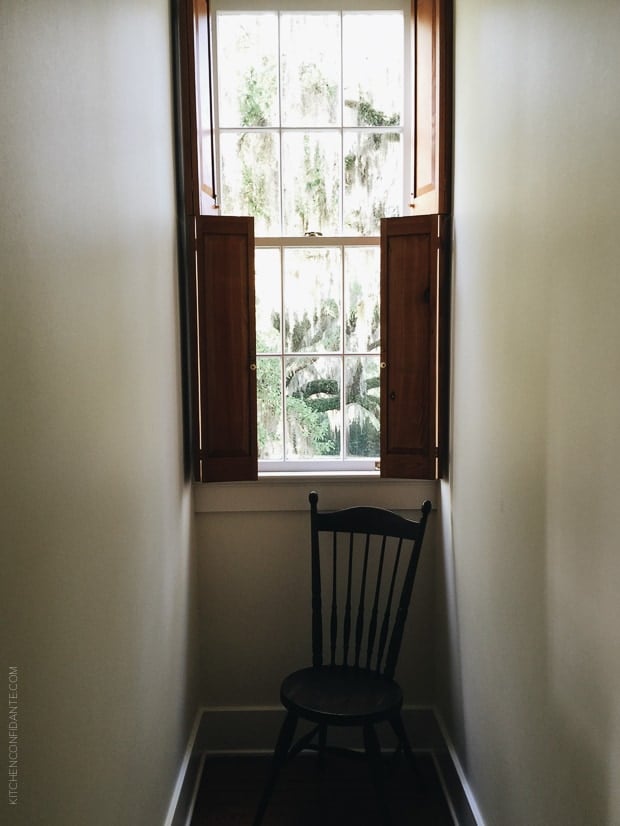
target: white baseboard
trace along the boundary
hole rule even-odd
[[[187,745],[164,823],[164,826],[189,826],[204,762],[204,756],[195,748],[203,714],[201,707],[196,713]]]
[[[284,716],[282,707],[201,707],[197,714],[164,826],[189,826],[204,761],[210,754],[271,754]],[[432,754],[443,787],[457,826],[486,826],[442,718],[434,707],[404,706],[403,719],[414,750]],[[331,744],[356,748],[363,746],[354,730],[334,728],[330,734]],[[394,735],[389,726],[379,727],[378,733],[381,743],[387,750],[395,746]]]
[[[455,819],[459,826],[485,826],[485,822],[470,786],[453,743],[441,715],[435,707],[434,714],[445,747],[444,753],[435,754],[435,761],[447,796],[454,808]]]

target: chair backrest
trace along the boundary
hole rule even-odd
[[[431,502],[423,502],[421,519],[417,522],[380,507],[354,507],[333,511],[318,511],[318,494],[313,491],[309,496],[311,511],[312,601],[312,634],[313,666],[321,666],[324,661],[323,603],[329,604],[329,621],[325,623],[325,647],[329,664],[369,669],[393,679],[399,653]]]

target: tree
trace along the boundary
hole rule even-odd
[[[367,352],[376,349],[379,336],[378,301],[370,318],[364,320],[354,308],[342,324],[341,307],[331,298],[322,299],[317,309],[285,316],[284,338],[288,354],[282,367],[281,356],[267,355],[265,343],[257,340],[258,361],[257,390],[259,407],[258,430],[259,457],[272,457],[278,452],[278,434],[285,418],[288,444],[297,456],[339,455],[342,439],[342,412],[348,432],[349,454],[362,456],[379,455],[379,375],[369,374],[362,356],[350,361],[343,391],[340,366],[343,336],[360,338],[360,349]],[[277,93],[277,77],[274,65],[266,58],[247,69],[237,96],[241,122],[244,131],[236,139],[236,157],[240,170],[237,195],[223,187],[224,196],[268,228],[275,225],[280,218],[274,214],[272,193],[277,190],[276,133],[270,130],[270,110]],[[293,197],[293,207],[302,232],[338,225],[340,179],[330,167],[322,143],[307,134],[303,136],[301,173]],[[344,187],[362,186],[369,194],[380,171],[388,142],[400,139],[397,134],[379,131],[365,134],[344,159]],[[320,65],[305,62],[298,67],[302,106],[311,108],[319,96],[335,114],[337,88],[326,80]],[[390,127],[398,124],[399,115],[388,115],[374,108],[370,99],[361,92],[357,101],[347,100],[345,105],[356,110],[358,126]],[[356,231],[365,234],[384,212],[384,204],[368,201],[354,218]],[[271,320],[273,330],[281,331],[280,313],[274,313]]]
[[[400,141],[400,133],[392,131],[378,131],[358,133],[357,147],[348,151],[344,158],[344,175],[345,193],[352,193],[356,187],[360,190],[359,205],[348,214],[346,220],[351,229],[363,235],[377,230],[380,218],[388,216],[388,209],[385,198],[376,199],[380,190],[377,184],[382,178],[390,144]],[[355,111],[357,115],[357,125],[361,127],[375,127],[379,130],[386,127],[399,126],[401,116],[397,113],[388,115],[374,107],[371,100],[360,90],[358,100],[347,99],[344,106]]]

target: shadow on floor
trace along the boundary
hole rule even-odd
[[[376,826],[380,823],[375,796],[366,762],[329,755],[324,773],[319,771],[315,756],[300,756],[284,768],[264,819],[262,826]],[[270,758],[265,756],[213,756],[206,759],[191,826],[251,826],[255,808],[260,797],[270,764]],[[423,784],[404,758],[389,768],[386,784],[394,826],[453,826],[454,822],[439,780],[432,755],[418,752],[416,759]]]

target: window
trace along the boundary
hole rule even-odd
[[[283,8],[219,0],[209,10],[203,0],[195,0],[186,12],[185,116],[186,178],[192,192],[185,201],[196,226],[196,475],[200,480],[255,478],[258,456],[262,469],[370,468],[380,456],[382,473],[434,477],[437,471],[440,421],[438,364],[442,339],[439,298],[447,282],[445,269],[449,119],[446,114],[448,18],[445,2],[419,0],[410,7],[335,7],[312,11],[292,0]],[[434,214],[434,220],[407,220],[411,208]]]
[[[359,11],[290,11],[241,11],[237,0],[218,1],[213,4],[215,174],[222,215],[254,215],[257,359],[257,425],[259,469],[373,469],[380,452],[379,379],[379,219],[403,214],[405,206],[404,138],[405,10]]]
[[[403,162],[405,107],[404,83],[405,43],[404,9],[388,11],[289,11],[267,12],[220,10],[239,7],[237,0],[215,0],[213,35],[215,146],[222,215],[253,214],[256,237],[275,236],[302,237],[311,232],[325,236],[358,235],[378,237],[380,217],[402,215],[408,193]]]

